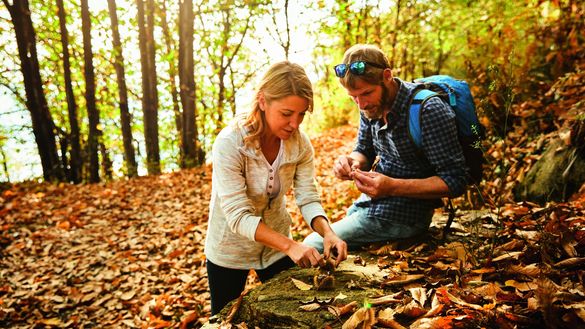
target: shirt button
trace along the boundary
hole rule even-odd
[[[273,169],[268,170],[271,172],[273,172]]]
[[[270,177],[270,180],[273,180],[273,177]]]
[[[272,187],[272,185],[269,185],[270,190]]]

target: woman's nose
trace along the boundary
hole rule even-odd
[[[289,122],[289,124],[292,128],[297,129],[298,129],[302,121],[302,117],[300,116],[292,116]]]

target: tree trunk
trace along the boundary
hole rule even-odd
[[[170,30],[167,20],[166,13],[167,9],[165,0],[162,0],[160,13],[161,17],[161,24],[168,54],[173,56],[169,62],[169,79],[173,109],[177,134],[177,136],[182,136],[183,125],[181,108],[179,104],[179,93],[176,87],[177,71],[176,63],[175,46],[172,35],[174,35]],[[180,157],[181,167],[183,167],[183,156],[184,158],[182,143],[182,138],[180,138]]]
[[[54,180],[61,181],[65,181],[65,176],[63,168],[59,159],[55,135],[55,126],[49,110],[42,86],[36,47],[35,33],[31,19],[28,0],[15,1],[11,5],[8,0],[2,0],[9,11],[11,16],[14,27],[25,87],[26,97],[26,105],[31,114],[31,119],[36,142],[40,157],[43,170],[43,175],[45,180],[50,181]]]
[[[5,176],[8,183],[10,183],[10,177],[8,169],[7,157],[2,146],[4,145],[0,144],[0,154],[2,157],[2,168]]]
[[[102,171],[106,180],[112,180],[113,177],[112,162],[108,155],[107,150],[104,143],[100,141],[99,147],[100,145],[100,152],[102,159]]]
[[[146,0],[146,9],[144,5],[144,0],[136,0],[138,11],[139,41],[139,45],[141,56],[142,85],[143,89],[142,105],[144,120],[144,130],[147,158],[147,170],[149,174],[158,174],[161,172],[160,165],[160,158],[158,140],[158,98],[156,86],[157,82],[155,61],[154,32],[154,0]]]
[[[131,127],[131,117],[128,106],[127,88],[125,78],[125,70],[123,60],[123,56],[118,25],[117,9],[115,0],[108,0],[108,5],[113,37],[113,49],[115,56],[114,65],[116,72],[117,82],[119,89],[119,103],[120,109],[121,127],[123,139],[124,151],[124,157],[126,165],[128,177],[134,177],[138,175],[137,170],[137,165],[135,157],[135,152],[133,144],[133,139]]]
[[[390,58],[389,59],[390,66],[393,70],[394,69],[396,64],[396,55],[397,51],[396,47],[397,43],[397,37],[398,31],[397,29],[400,23],[400,15],[402,7],[402,0],[397,0],[396,3],[396,13],[394,23],[394,28],[392,28],[391,33],[391,39],[390,44],[391,48],[389,54]]]
[[[63,2],[63,0],[57,0],[58,12],[60,27],[61,41],[63,50],[63,57],[64,73],[65,87],[68,109],[68,115],[70,127],[70,132],[68,139],[71,146],[69,167],[68,176],[69,181],[80,184],[81,180],[82,158],[81,154],[80,137],[80,130],[77,115],[77,109],[75,99],[73,92],[71,75],[70,58],[68,48],[68,31],[66,25],[66,18]],[[65,153],[61,156],[66,160]]]
[[[179,19],[179,60],[180,96],[183,109],[182,150],[183,155],[182,159],[181,167],[186,168],[192,167],[203,163],[203,153],[197,141],[198,136],[196,122],[195,90],[194,69],[193,49],[194,21],[193,4],[192,0],[180,0]]]
[[[96,106],[95,89],[95,82],[94,69],[92,59],[93,57],[91,41],[91,20],[88,5],[88,0],[81,0],[82,25],[84,56],[84,64],[85,68],[84,73],[86,85],[85,96],[86,101],[89,125],[88,145],[89,161],[89,181],[93,183],[100,181],[99,172],[99,161],[98,152],[100,133],[98,129],[99,121],[99,114]]]

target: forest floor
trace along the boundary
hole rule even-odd
[[[28,328],[65,327],[71,328],[108,327],[160,328],[171,327],[200,327],[209,318],[209,297],[203,251],[211,186],[211,167],[98,184],[17,184],[3,191],[0,197],[0,327]],[[402,275],[424,275],[427,281],[416,289],[405,286],[400,303],[401,309],[394,308],[391,320],[388,313],[373,315],[381,326],[393,319],[406,325],[417,318],[439,319],[452,327],[471,317],[484,319],[482,325],[506,328],[543,326],[552,327],[585,327],[584,253],[585,249],[584,194],[567,203],[540,206],[529,203],[500,202],[482,206],[483,211],[466,221],[456,219],[451,239],[429,247],[399,251],[389,246],[375,251],[380,269]],[[357,128],[346,126],[327,131],[314,138],[317,174],[324,205],[332,221],[340,220],[358,192],[350,182],[340,182],[333,177],[331,169],[335,156],[351,151]],[[290,207],[294,220],[294,237],[300,239],[309,232],[294,206]],[[493,196],[506,194],[497,190],[497,183],[487,182],[481,188]],[[473,197],[469,195],[458,202],[461,208]],[[385,279],[386,285],[400,278],[396,275]],[[248,286],[258,285],[252,275]],[[424,249],[425,257],[416,255]]]

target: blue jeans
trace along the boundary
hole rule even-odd
[[[348,210],[346,216],[341,220],[330,225],[337,236],[346,242],[349,250],[358,250],[362,247],[369,244],[379,242],[383,242],[414,237],[427,232],[428,228],[413,226],[395,222],[391,220],[372,216],[368,216],[369,208],[352,205]],[[323,252],[323,238],[318,234],[313,232],[304,239],[303,243]]]

